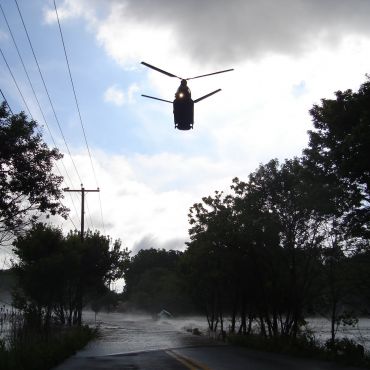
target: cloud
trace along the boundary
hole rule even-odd
[[[138,84],[134,83],[130,85],[127,92],[128,102],[130,103],[134,103],[135,101],[135,94],[140,90]]]
[[[124,6],[113,9],[122,20],[134,20],[152,29],[158,29],[166,25],[172,32],[172,36],[176,41],[181,51],[199,62],[207,62],[211,60],[216,60],[223,63],[250,59],[271,53],[288,54],[299,53],[310,48],[319,40],[335,43],[348,33],[365,33],[369,36],[370,24],[367,17],[370,12],[370,2],[359,0],[350,1],[344,0],[263,0],[259,1],[251,0],[234,0],[226,3],[222,0],[205,0],[201,2],[196,0],[182,1],[160,0],[154,2],[150,0],[126,1]]]
[[[115,238],[121,238],[124,245],[136,252],[140,249],[152,247],[170,249],[184,249],[184,244],[188,237],[187,233],[189,225],[187,217],[189,209],[194,203],[200,201],[201,197],[208,195],[214,190],[228,188],[234,175],[233,163],[212,163],[212,160],[203,157],[193,158],[167,153],[151,155],[132,155],[128,156],[107,154],[93,149],[93,163],[98,177],[105,224],[105,232]],[[86,199],[87,206],[85,220],[86,228],[97,228],[103,231],[98,193],[88,193]],[[73,158],[80,171],[80,175],[85,184],[90,184],[90,188],[94,188],[94,180],[92,176],[88,153],[73,151]],[[70,216],[78,228],[80,223],[80,197],[74,199],[76,209],[73,205],[69,194],[65,194],[64,202],[71,210]],[[78,183],[78,179],[72,176],[73,172],[72,164],[65,160],[65,164],[74,184]],[[72,227],[71,223],[67,220],[62,226],[66,231]]]
[[[245,60],[253,60],[276,53],[282,55],[302,54],[316,47],[318,43],[324,42],[328,45],[337,45],[345,35],[360,34],[370,36],[370,23],[367,18],[370,11],[370,2],[361,0],[260,0],[233,0],[226,3],[222,0],[193,0],[183,1],[161,0],[156,1],[146,0],[137,1],[131,0],[96,0],[92,1],[82,0],[66,0],[59,8],[61,18],[85,17],[93,26],[98,40],[110,56],[123,65],[128,66],[138,59],[154,57],[157,62],[164,62],[169,54],[177,60],[184,56],[192,60],[194,64],[227,65]],[[53,22],[55,16],[51,10],[45,12],[46,21]]]
[[[105,92],[104,95],[104,99],[106,102],[110,102],[118,106],[122,106],[125,102],[125,96],[124,92],[115,85],[112,85],[114,86],[110,86]]]
[[[144,235],[143,238],[137,241],[132,248],[132,255],[137,254],[140,250],[144,250],[152,248],[170,250],[184,250],[186,245],[185,244],[185,238],[175,238],[169,239],[165,241],[159,242],[155,235]]]
[[[104,101],[107,102],[112,103],[117,106],[121,106],[125,104],[131,104],[135,102],[135,94],[139,91],[139,87],[135,82],[128,87],[126,92],[121,89],[116,85],[113,85],[108,88],[107,89],[104,93]]]
[[[62,21],[79,18],[81,17],[87,20],[90,24],[94,24],[97,20],[96,15],[101,8],[99,4],[100,0],[79,1],[73,0],[64,0],[63,4],[57,4],[58,18]],[[53,24],[57,22],[57,18],[54,6],[50,7],[45,7],[43,11],[44,15],[44,19],[45,23],[49,24]]]

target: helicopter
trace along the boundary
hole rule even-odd
[[[235,69],[229,69],[211,73],[188,78],[182,78],[149,64],[145,62],[140,62],[145,66],[168,76],[177,78],[181,80],[180,86],[178,88],[175,94],[175,98],[173,102],[171,101],[147,95],[142,94],[141,96],[173,104],[173,111],[174,117],[175,129],[184,130],[188,130],[193,129],[194,121],[194,104],[219,92],[222,89],[218,89],[195,100],[192,100],[191,96],[191,92],[187,84],[187,81],[193,79],[209,76],[212,75],[232,71]]]

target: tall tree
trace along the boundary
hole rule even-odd
[[[121,242],[117,239],[113,244],[111,239],[98,233],[88,232],[82,244],[78,232],[70,233],[65,237],[59,229],[41,224],[36,224],[23,235],[19,236],[14,242],[14,252],[18,259],[15,269],[19,279],[18,303],[22,304],[24,308],[29,308],[36,312],[39,322],[48,323],[53,312],[62,324],[81,324],[82,314],[82,309],[87,302],[87,298],[92,295],[105,294],[110,282],[122,277],[124,270],[127,266],[129,255],[128,249],[121,249]]]
[[[275,255],[280,264],[280,270],[271,265],[269,280],[272,284],[279,281],[273,294],[278,300],[274,302],[275,307],[268,307],[268,311],[272,309],[272,320],[276,322],[276,314],[285,321],[280,323],[282,334],[297,336],[300,322],[303,318],[303,311],[310,298],[322,240],[321,227],[323,219],[321,214],[315,206],[317,203],[311,187],[306,169],[299,159],[287,160],[280,165],[277,160],[272,160],[265,165],[261,165],[255,172],[250,175],[248,183],[235,182],[234,188],[240,196],[253,204],[254,211],[259,210],[260,223],[255,223],[255,236],[256,246],[267,252],[270,258]],[[270,239],[264,236],[269,229]],[[285,288],[279,292],[279,287]],[[274,240],[278,234],[278,241]],[[280,301],[279,307],[275,304]],[[267,322],[268,328],[271,323]],[[280,282],[277,278],[283,279]],[[276,323],[271,324],[276,327]],[[261,232],[257,233],[260,228]],[[271,292],[267,295],[271,296]]]
[[[65,217],[68,211],[60,202],[62,194],[60,187],[63,178],[53,173],[54,163],[62,157],[57,149],[49,149],[40,133],[36,133],[37,124],[34,120],[29,121],[24,113],[11,115],[4,102],[0,107],[0,244],[13,236],[38,219],[41,214],[48,215],[60,214]]]
[[[351,90],[335,92],[336,99],[322,99],[321,105],[314,105],[310,112],[312,117],[315,130],[309,131],[310,140],[308,148],[304,151],[306,158],[318,173],[336,180],[331,182],[331,189],[341,189],[345,194],[347,199],[355,208],[350,211],[347,216],[347,222],[353,235],[369,237],[370,229],[370,120],[370,81],[364,82],[356,93]]]

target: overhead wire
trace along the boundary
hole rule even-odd
[[[13,80],[14,84],[15,84],[22,99],[27,109],[28,113],[32,120],[34,120],[32,115],[29,109],[28,105],[20,88],[11,69],[3,52],[0,46],[0,53],[1,53],[6,64],[8,68],[8,70]],[[74,227],[76,229],[77,229],[73,221],[68,214],[68,218]],[[55,165],[60,175],[63,177],[61,173],[59,168],[55,162]],[[1,93],[9,108],[10,108],[6,99],[2,91],[1,92]],[[41,132],[39,128],[37,127],[39,134],[41,134]],[[10,110],[12,114],[14,113]]]
[[[80,123],[82,130],[85,142],[91,165],[97,188],[99,189],[96,173],[92,158],[91,152],[88,144],[87,137],[84,125],[82,119],[82,117],[79,105],[75,88],[70,67],[69,61],[64,40],[63,34],[61,26],[57,8],[55,0],[53,0],[56,15],[63,48],[71,84],[77,109]],[[105,226],[103,214],[102,207],[100,192],[98,193],[99,197],[100,210],[101,216],[103,229],[105,234]]]
[[[32,120],[33,120],[33,117],[31,113],[28,105],[21,91],[19,86],[11,69],[5,56],[1,47],[0,48],[0,52],[7,67],[10,74],[17,89],[27,110],[28,113]]]
[[[8,101],[5,96],[2,90],[1,89],[0,87],[0,91],[3,98],[8,107],[8,108],[12,115],[14,115],[14,114],[8,102]]]
[[[80,183],[82,183],[81,177],[71,153],[64,134],[58,118],[53,104],[42,73],[41,70],[39,63],[34,50],[30,37],[19,6],[17,0],[14,0],[16,4],[20,18],[21,18],[22,24],[24,29],[35,61],[45,90],[56,121],[60,132],[62,137],[68,153],[73,165],[78,178],[79,178]]]
[[[73,165],[75,171],[81,184],[82,182],[81,177],[68,145],[60,123],[57,115],[48,89],[37,58],[31,39],[20,8],[17,0],[14,0],[25,32],[27,37],[28,42],[30,47],[41,79],[50,105],[56,122],[58,126],[60,133],[62,137],[67,151]]]
[[[26,67],[16,41],[9,23],[3,8],[0,3],[0,8],[7,26],[9,32],[21,63],[24,71],[26,75],[34,97],[36,101],[50,136],[54,146],[57,148],[57,145],[49,125],[47,121],[43,110],[40,103]],[[66,175],[70,183],[72,184],[72,181],[70,177],[66,167],[63,160],[61,158],[61,162],[64,169]],[[73,198],[71,193],[69,193],[70,198],[77,217],[79,217]],[[61,172],[56,162],[55,164],[56,168],[60,175],[64,180],[67,186],[69,186]],[[75,227],[74,223],[72,222],[74,226]]]

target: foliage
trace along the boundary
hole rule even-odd
[[[287,337],[270,338],[259,335],[249,335],[247,336],[233,335],[228,336],[228,342],[232,344],[258,350],[281,353],[302,357],[313,358],[336,361],[343,364],[369,367],[369,359],[365,355],[363,346],[356,343],[352,340],[345,338],[335,341],[334,343],[330,340],[323,345],[316,341],[314,337],[303,333],[294,339]]]
[[[97,335],[96,331],[91,329],[87,326],[70,328],[67,329],[59,327],[55,327],[52,332],[48,332],[37,330],[25,326],[21,326],[13,333],[11,344],[8,348],[0,343],[0,361],[2,370],[47,370],[57,365],[83,347],[92,339]]]
[[[331,344],[335,345],[338,325],[356,324],[356,316],[362,312],[369,312],[369,273],[370,269],[369,248],[369,199],[370,82],[365,82],[356,94],[351,91],[337,92],[335,100],[323,99],[321,105],[315,105],[311,111],[315,130],[310,132],[310,143],[302,158],[295,158],[279,163],[276,159],[258,167],[245,182],[235,178],[231,186],[231,194],[216,191],[213,196],[204,197],[190,208],[189,219],[190,227],[189,231],[190,241],[182,259],[185,278],[194,301],[207,317],[210,330],[220,330],[223,334],[225,317],[231,317],[230,334],[238,333],[247,339],[257,334],[257,340],[266,341],[265,345],[284,342],[298,344],[302,339],[306,314],[322,314],[331,320]]]
[[[353,208],[346,219],[351,234],[357,236],[364,236],[368,238],[370,217],[369,203],[370,199],[370,166],[369,162],[370,152],[370,80],[362,84],[358,92],[350,90],[343,91],[336,91],[336,99],[322,99],[321,105],[316,105],[310,110],[315,130],[309,132],[310,138],[309,147],[305,151],[306,158],[317,172],[321,172],[326,178],[334,178],[338,187],[343,191],[348,202],[352,203]]]
[[[48,326],[53,315],[63,324],[81,324],[82,309],[86,302],[89,295],[95,295],[100,292],[104,294],[111,281],[121,277],[128,261],[129,253],[127,249],[121,250],[121,244],[118,239],[112,244],[112,240],[96,232],[88,232],[82,244],[80,236],[77,232],[71,232],[65,237],[60,230],[43,224],[37,224],[24,235],[18,237],[14,243],[14,252],[20,261],[15,266],[15,270],[19,278],[19,290],[15,296],[15,304]]]
[[[178,251],[171,250],[167,251],[163,249],[157,250],[152,248],[145,250],[140,250],[136,255],[132,257],[124,274],[125,281],[124,298],[127,301],[129,308],[143,310],[152,313],[157,313],[163,309],[165,309],[173,313],[182,313],[191,311],[192,307],[186,291],[185,291],[179,264],[182,253]]]
[[[35,121],[29,121],[24,113],[10,115],[4,102],[0,107],[0,245],[38,219],[41,214],[50,215],[60,214],[65,217],[68,211],[60,202],[62,194],[60,187],[63,178],[53,173],[54,163],[62,157],[57,149],[49,149],[43,141],[40,133],[36,133],[37,125]]]
[[[297,336],[304,309],[314,294],[314,282],[318,268],[323,238],[321,230],[323,219],[319,207],[315,208],[315,199],[310,196],[306,170],[297,158],[281,165],[274,159],[250,175],[248,183],[235,178],[232,185],[233,195],[226,195],[216,191],[214,197],[205,197],[190,209],[190,240],[189,247],[185,254],[189,282],[193,289],[194,297],[202,307],[207,316],[212,331],[219,322],[223,331],[223,316],[231,314],[232,318],[231,331],[235,332],[238,315],[241,322],[238,332],[250,333],[252,322],[258,320],[262,334],[270,336],[287,335]]]

